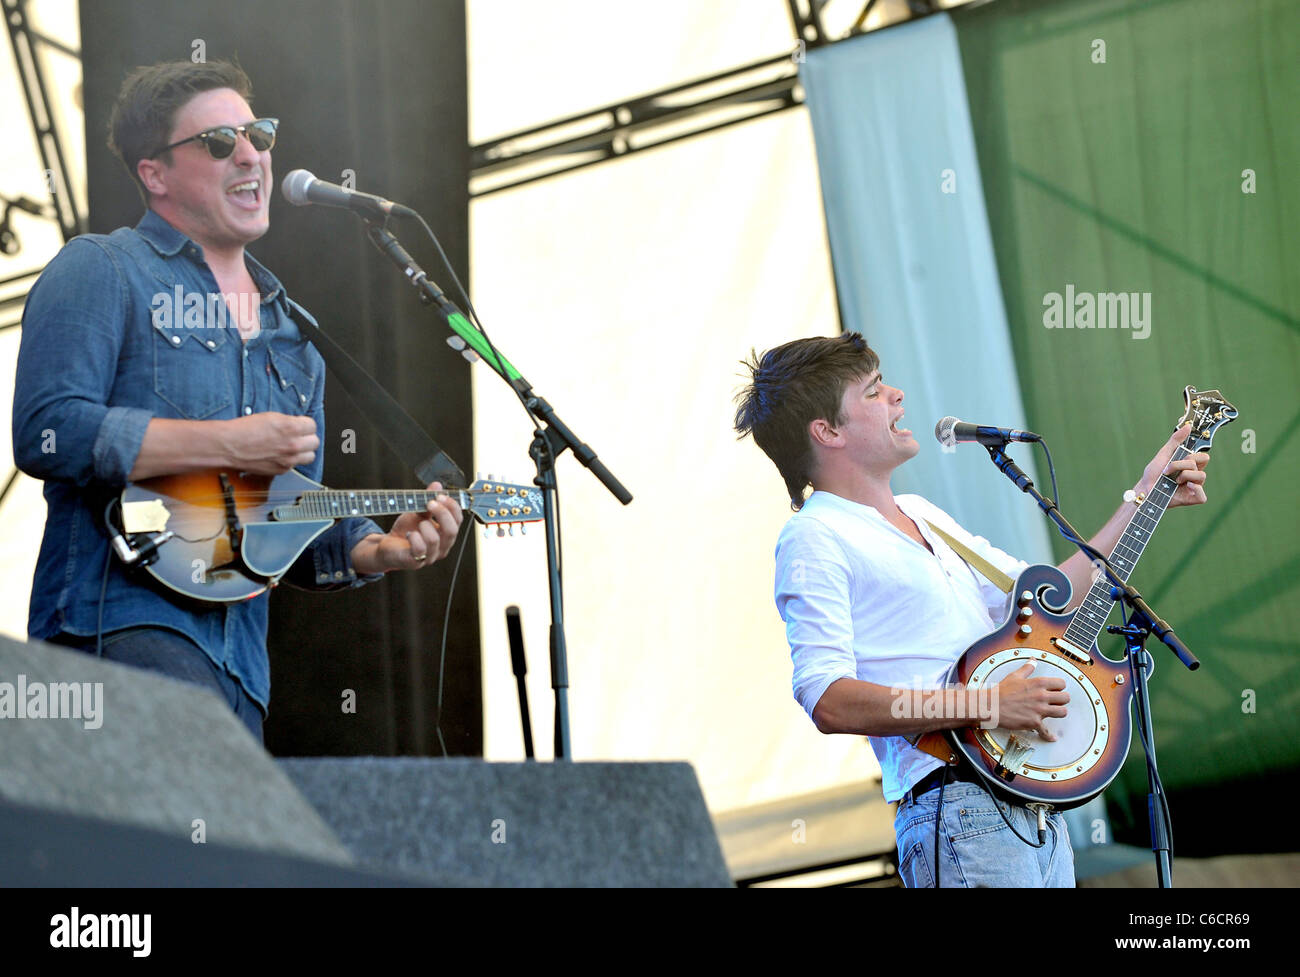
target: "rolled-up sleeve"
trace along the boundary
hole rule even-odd
[[[797,532],[784,532],[777,545],[775,595],[777,608],[785,624],[793,665],[792,687],[795,698],[811,718],[818,702],[829,686],[841,678],[856,678],[857,673],[853,639],[854,630],[850,603],[851,583],[840,545],[831,531],[812,520],[805,520]]]
[[[382,579],[383,574],[358,575],[352,565],[350,554],[357,543],[371,533],[384,533],[383,529],[371,520],[362,518],[343,519],[317,538],[285,575],[285,582],[302,589],[319,590],[336,590],[357,587]]]
[[[20,469],[37,479],[58,479],[84,484],[92,481],[123,485],[137,458],[152,413],[139,407],[108,407],[129,314],[129,300],[121,269],[110,252],[94,240],[76,239],[48,265],[32,289],[26,303],[16,375],[12,426],[15,461]]]
[[[95,471],[100,480],[116,484],[126,482],[138,456],[149,423],[153,416],[150,412],[139,408],[125,407],[108,407],[101,422],[92,452]]]

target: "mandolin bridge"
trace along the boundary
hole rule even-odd
[[[1050,642],[1057,651],[1083,664],[1089,665],[1093,664],[1093,660],[1088,653],[1063,637],[1054,637],[1050,638]]]

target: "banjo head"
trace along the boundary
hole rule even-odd
[[[1091,678],[1071,660],[1057,654],[1023,646],[1004,648],[984,658],[967,677],[966,685],[989,695],[991,705],[996,709],[996,685],[1027,664],[1036,666],[1030,677],[1062,679],[1069,699],[1066,718],[1048,718],[1044,724],[1055,739],[1047,740],[1035,731],[977,727],[966,732],[986,755],[984,766],[999,772],[1005,788],[1017,793],[1017,785],[1038,792],[1072,794],[1072,783],[1084,794],[1096,766],[1107,759],[1107,747],[1115,733],[1107,713],[1106,700]]]

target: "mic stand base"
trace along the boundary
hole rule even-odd
[[[1126,626],[1109,626],[1108,632],[1124,635],[1126,645],[1126,654],[1133,683],[1133,693],[1139,714],[1149,786],[1148,801],[1149,828],[1159,888],[1172,888],[1171,828],[1167,814],[1167,805],[1158,773],[1147,679],[1153,663],[1143,644],[1151,632],[1140,611],[1135,613]]]

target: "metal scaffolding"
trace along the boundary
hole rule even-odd
[[[471,147],[470,197],[479,197],[664,145],[802,105],[804,97],[798,71],[809,50],[940,12],[937,0],[909,0],[897,19],[866,29],[867,20],[879,0],[867,0],[849,30],[842,37],[829,36],[821,15],[833,0],[786,0],[791,22],[793,50],[777,56],[506,135]],[[942,9],[968,5],[953,3]]]

